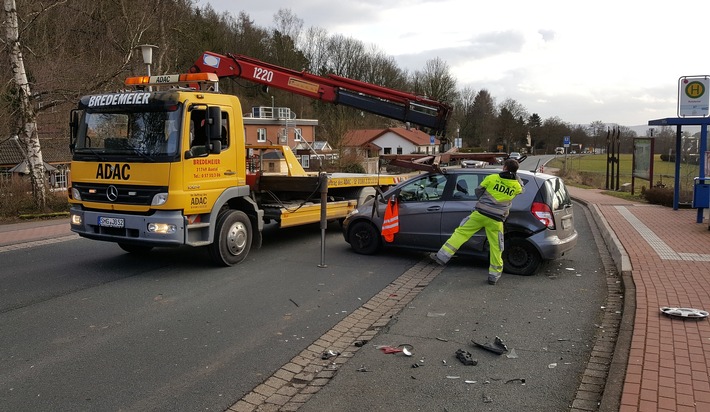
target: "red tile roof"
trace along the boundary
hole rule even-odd
[[[393,133],[418,146],[423,146],[430,145],[430,136],[422,131],[417,129],[395,128],[388,128],[386,129],[367,129],[353,130],[347,133],[343,140],[343,146],[348,147],[361,147],[387,133]],[[438,139],[435,139],[435,144],[439,143]]]

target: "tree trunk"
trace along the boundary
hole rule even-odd
[[[23,155],[26,159],[30,173],[35,203],[39,210],[44,210],[47,202],[47,186],[45,178],[45,170],[37,128],[37,114],[32,104],[31,92],[26,73],[19,38],[18,20],[15,0],[4,0],[5,26],[5,37],[14,84],[16,86],[19,111],[19,117],[17,126],[19,139],[23,148]]]

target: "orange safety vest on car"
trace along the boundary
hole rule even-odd
[[[388,201],[384,214],[384,219],[382,227],[382,235],[387,242],[393,242],[395,234],[399,232],[398,209],[398,201],[396,196],[392,196]]]

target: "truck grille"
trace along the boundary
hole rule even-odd
[[[112,204],[141,205],[150,205],[153,198],[157,193],[163,193],[168,191],[168,186],[139,186],[114,184],[98,184],[74,183],[73,188],[78,189],[81,195],[82,201]]]

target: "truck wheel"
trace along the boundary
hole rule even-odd
[[[209,253],[215,263],[222,266],[231,266],[240,262],[245,259],[249,252],[252,240],[252,234],[251,223],[247,215],[243,212],[235,210],[227,210],[220,213],[217,220],[213,243],[208,246]]]
[[[351,229],[349,231],[348,242],[356,253],[368,255],[372,254],[379,250],[381,243],[380,233],[372,223],[361,221],[353,224]]]
[[[134,244],[118,243],[118,246],[125,251],[132,254],[143,254],[147,253],[153,249],[153,246],[137,245]]]
[[[504,272],[517,275],[526,275],[524,276],[534,275],[542,262],[542,258],[536,248],[529,242],[524,239],[516,238],[512,238],[506,241],[503,254]]]

